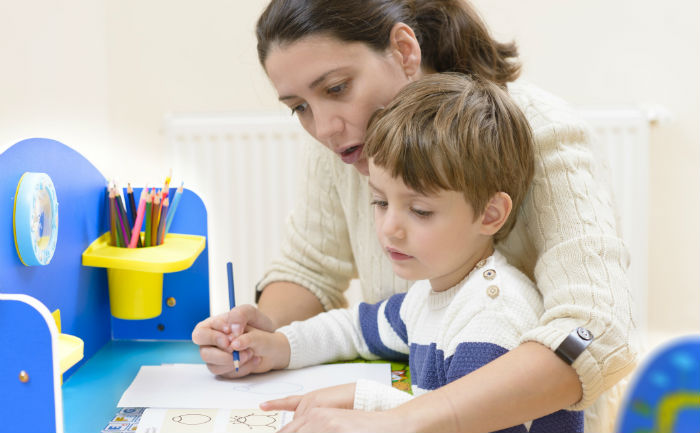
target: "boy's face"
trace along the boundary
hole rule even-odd
[[[393,178],[387,170],[376,166],[369,160],[369,179],[374,211],[376,232],[380,243],[393,265],[393,270],[399,277],[409,280],[430,279],[433,291],[444,291],[459,283],[473,268],[478,261],[489,256],[492,252],[491,236],[483,233],[482,216],[475,217],[474,211],[461,192],[443,190],[433,195],[421,195],[406,186],[401,179]]]

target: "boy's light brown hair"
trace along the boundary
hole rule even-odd
[[[518,210],[528,190],[534,172],[534,143],[528,121],[517,105],[501,87],[485,80],[454,73],[430,74],[404,87],[389,106],[376,112],[369,123],[364,151],[374,164],[389,171],[393,177],[402,179],[408,187],[422,194],[430,194],[442,189],[463,192],[467,202],[471,204],[477,217],[482,214],[489,200],[498,192],[505,192],[512,198],[513,208],[507,221],[494,236],[495,241],[504,238],[514,226]]]

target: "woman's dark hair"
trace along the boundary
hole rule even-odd
[[[520,72],[520,64],[517,59],[518,51],[515,43],[499,43],[492,38],[485,24],[473,7],[464,0],[272,0],[259,18],[256,29],[258,56],[263,67],[271,45],[292,43],[308,36],[317,35],[327,35],[345,42],[363,42],[378,52],[388,49],[390,32],[395,24],[401,22],[411,27],[416,35],[421,48],[423,66],[437,72],[456,72],[479,76],[503,85],[516,79]]]

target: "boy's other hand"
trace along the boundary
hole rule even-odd
[[[220,376],[230,378],[240,377],[249,373],[261,373],[273,370],[286,368],[289,365],[291,353],[291,348],[286,336],[283,333],[262,331],[254,328],[247,328],[246,332],[233,340],[229,350],[238,350],[240,354],[246,352],[251,356],[250,361],[253,365],[243,370],[244,363],[237,373],[234,371]]]
[[[355,382],[331,387],[324,388],[302,395],[295,395],[280,399],[272,400],[261,403],[260,408],[266,411],[278,410],[295,411],[294,419],[305,415],[312,409],[318,407],[352,409],[354,405],[355,387]]]

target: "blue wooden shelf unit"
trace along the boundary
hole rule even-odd
[[[111,314],[106,268],[83,266],[82,255],[91,243],[109,230],[106,178],[83,156],[57,140],[34,138],[18,142],[0,154],[0,195],[6,201],[0,213],[0,345],[3,349],[0,359],[0,416],[4,421],[0,431],[16,433],[54,432],[80,433],[101,431],[117,411],[117,402],[142,365],[181,362],[201,362],[197,348],[190,340],[194,326],[209,315],[208,251],[206,245],[188,269],[163,274],[162,313],[157,317],[141,320],[116,319]],[[58,238],[54,255],[48,264],[41,266],[25,266],[18,255],[14,237],[13,216],[15,197],[18,183],[24,172],[47,173],[54,185],[58,204]],[[206,209],[201,199],[190,190],[184,190],[170,232],[207,237]],[[66,346],[73,361],[65,365]],[[135,196],[139,197],[141,189],[135,189]]]

